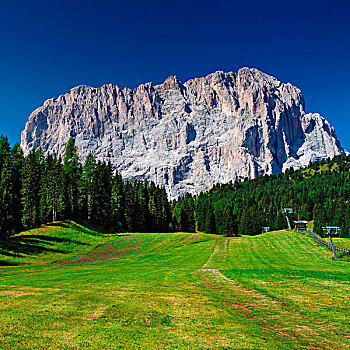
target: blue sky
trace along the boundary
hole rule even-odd
[[[262,1],[182,1],[140,1],[106,1],[74,0],[30,1],[0,0],[0,133],[7,134],[12,144],[20,139],[20,134],[30,113],[47,99],[64,93],[76,85],[84,84],[96,87],[109,83],[132,88],[143,82],[162,83],[169,75],[176,74],[182,82],[194,77],[206,75],[216,70],[235,71],[244,66],[255,67],[285,82],[290,82],[302,89],[306,103],[306,111],[321,113],[335,128],[343,147],[350,150],[349,114],[350,106],[350,40],[349,1],[298,0]]]

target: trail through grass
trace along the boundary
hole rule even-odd
[[[212,235],[179,233],[171,234],[134,234],[107,236],[85,232],[84,240],[73,235],[70,240],[83,242],[68,250],[69,242],[48,241],[52,249],[66,252],[39,252],[36,265],[34,255],[14,257],[4,256],[2,260],[24,262],[33,266],[3,267],[0,272],[0,349],[272,349],[348,349],[350,344],[347,316],[349,310],[350,282],[349,277],[350,263],[346,261],[333,261],[331,252],[318,245],[309,237],[286,231],[265,234],[257,237],[230,238]],[[52,235],[69,238],[63,231],[74,229],[68,224]],[[38,235],[50,236],[44,228]]]

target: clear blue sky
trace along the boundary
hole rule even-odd
[[[324,0],[237,1],[145,0],[124,1],[90,0],[30,1],[0,0],[0,133],[7,134],[12,144],[20,139],[20,134],[30,113],[47,99],[64,93],[76,85],[84,84],[96,87],[109,83],[132,88],[143,82],[161,83],[169,75],[176,74],[182,82],[193,77],[206,75],[216,70],[237,71],[241,66],[255,67],[285,82],[290,82],[302,89],[306,102],[307,111],[320,113],[329,120],[335,128],[343,146],[350,151],[349,113],[350,109],[350,87],[349,83],[350,63],[350,1]]]

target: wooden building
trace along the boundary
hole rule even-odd
[[[308,221],[295,221],[294,220],[293,225],[294,230],[302,231],[306,231],[307,227],[307,225]]]

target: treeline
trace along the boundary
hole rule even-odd
[[[287,222],[281,208],[293,208],[294,213],[288,217],[292,220],[315,220],[315,233],[323,236],[322,225],[341,226],[341,237],[350,237],[350,156],[339,156],[311,164],[308,168],[297,170],[289,169],[285,173],[262,176],[252,180],[237,181],[222,185],[216,185],[210,190],[195,196],[187,195],[169,203],[165,189],[147,181],[125,182],[118,172],[113,172],[111,164],[98,161],[90,154],[82,165],[79,159],[73,138],[68,141],[63,159],[50,155],[44,156],[40,149],[24,157],[18,143],[11,148],[5,136],[0,136],[0,238],[6,238],[24,229],[34,228],[48,222],[67,219],[76,221],[104,231],[163,232],[175,231],[217,233],[231,236],[244,234],[253,235],[260,234],[263,226],[269,226],[271,230],[287,228]]]
[[[130,182],[124,181],[118,172],[114,173],[110,163],[97,161],[90,153],[83,164],[79,160],[76,147],[73,138],[68,141],[63,160],[55,156],[49,155],[44,156],[41,150],[33,151],[25,157],[19,144],[10,147],[7,137],[0,135],[0,239],[6,239],[15,233],[27,229],[35,228],[48,222],[60,220],[73,220],[104,231],[121,229],[138,232],[168,232],[171,228],[171,209],[164,187],[156,186],[153,182],[141,181]]]
[[[255,235],[261,233],[262,227],[268,226],[273,230],[287,228],[287,222],[280,208],[292,208],[295,212],[289,216],[290,220],[315,220],[315,232],[324,237],[322,226],[331,225],[342,227],[340,237],[350,237],[350,156],[341,155],[319,162],[315,162],[305,169],[296,170],[290,169],[284,173],[262,176],[255,179],[215,186],[209,191],[194,197],[188,195],[172,203],[173,213],[178,230],[198,231],[230,235]]]

